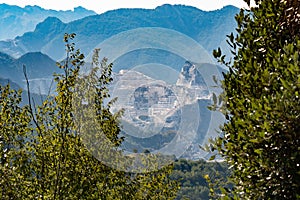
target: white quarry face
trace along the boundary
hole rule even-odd
[[[149,49],[158,49],[175,54],[182,58],[185,62],[180,71],[176,71],[173,67],[166,64],[152,63],[145,63],[141,64],[136,60],[137,64],[131,62],[131,66],[126,66],[114,75],[115,80],[111,86],[112,98],[117,97],[117,101],[111,108],[113,112],[124,108],[125,112],[121,120],[122,130],[121,135],[125,137],[120,150],[115,150],[105,137],[89,146],[98,145],[100,150],[94,155],[106,164],[124,171],[153,171],[171,163],[175,159],[186,157],[198,159],[206,157],[207,153],[200,150],[196,151],[195,146],[207,142],[208,138],[216,136],[215,130],[217,130],[222,121],[218,114],[199,111],[204,109],[199,105],[208,105],[213,93],[220,94],[220,89],[214,87],[213,77],[221,78],[218,68],[211,61],[211,57],[196,41],[181,33],[172,30],[160,28],[140,28],[123,32],[108,39],[97,46],[101,48],[99,57],[107,57],[113,62],[124,55],[134,51]],[[147,55],[138,55],[143,58]],[[144,166],[140,163],[149,163]],[[104,145],[106,150],[103,150]]]

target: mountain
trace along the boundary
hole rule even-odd
[[[55,17],[49,17],[37,25],[34,31],[28,32],[9,41],[0,41],[0,55],[0,76],[7,78],[26,89],[23,72],[23,64],[26,66],[31,92],[39,94],[47,94],[52,84],[53,77],[51,76],[53,72],[62,72],[56,66],[54,60],[65,59],[65,47],[62,39],[64,34],[75,32],[77,35],[74,42],[87,57],[87,61],[90,61],[89,54],[95,47],[101,48],[99,58],[104,56],[114,63],[113,72],[114,83],[109,87],[113,97],[118,97],[118,101],[112,109],[118,110],[124,107],[125,113],[122,122],[122,133],[126,139],[122,146],[125,150],[143,152],[147,150],[153,152],[157,151],[191,159],[207,158],[207,153],[200,150],[198,146],[207,142],[210,137],[214,137],[218,134],[216,131],[224,120],[220,113],[208,111],[207,106],[211,104],[213,93],[218,95],[221,89],[216,87],[212,77],[221,80],[222,69],[216,65],[212,58],[212,50],[225,43],[226,35],[233,31],[236,26],[234,16],[240,10],[232,6],[227,6],[219,10],[208,12],[202,11],[194,7],[178,5],[165,5],[152,9],[121,9],[107,12],[103,14],[91,16],[67,23]]]
[[[26,66],[26,73],[31,84],[31,92],[39,94],[42,90],[41,94],[46,94],[49,87],[53,78],[53,72],[60,73],[63,71],[57,67],[56,62],[46,55],[39,52],[33,52],[25,54],[19,58],[15,59],[7,54],[0,52],[0,76],[3,78],[8,79],[18,84],[20,88],[27,89],[24,75],[23,70],[23,66]]]
[[[57,73],[62,71],[56,66],[56,62],[53,60],[48,56],[39,52],[32,52],[24,55],[17,59],[17,62],[21,65],[25,65],[28,77],[35,78],[52,76],[55,71]]]
[[[26,32],[34,30],[35,26],[39,23],[43,21],[48,17],[57,17],[62,21],[66,23],[88,16],[97,14],[94,11],[88,10],[82,7],[77,7],[72,10],[63,11],[49,10],[44,9],[38,6],[26,6],[23,8],[16,6],[5,4],[0,4],[0,40],[11,39],[15,38],[17,36],[21,35]]]
[[[22,89],[21,88],[18,84],[14,82],[9,79],[4,78],[0,77],[0,85],[2,86],[6,86],[4,85],[10,84],[10,88],[16,90]]]
[[[224,119],[221,113],[208,111],[207,106],[211,105],[211,97],[213,92],[218,92],[210,87],[212,77],[207,73],[214,73],[219,79],[222,69],[217,66],[209,64],[199,64],[186,61],[177,75],[171,74],[176,77],[177,81],[167,82],[161,78],[157,79],[157,75],[153,76],[148,70],[139,69],[139,71],[131,70],[122,70],[118,73],[114,75],[114,82],[112,86],[113,97],[118,97],[118,100],[112,109],[113,111],[121,109],[126,109],[122,121],[122,135],[126,138],[121,147],[128,152],[143,152],[147,151],[154,152],[159,152],[165,154],[174,154],[178,158],[186,158],[191,159],[208,158],[208,153],[201,150],[198,146],[205,144],[210,137],[216,137],[216,131]],[[154,67],[149,64],[148,69]]]
[[[196,66],[189,62],[186,62],[182,69],[177,82],[176,85],[188,87],[189,88],[193,86],[203,85],[205,82],[202,77],[200,73],[197,69]]]
[[[22,94],[21,95],[22,101],[20,103],[21,106],[28,105],[28,103],[29,103],[27,90],[24,90],[21,86],[9,79],[0,77],[0,86],[6,86],[8,84],[10,85],[10,89],[17,91],[21,89],[22,90]],[[30,94],[31,100],[31,102],[33,98],[34,103],[37,105],[42,103],[42,99],[46,99],[46,96],[44,95],[39,94],[31,92]]]
[[[36,26],[34,32],[28,32],[21,36],[9,41],[0,41],[0,51],[5,52],[15,57],[18,57],[30,51],[39,51],[50,56],[54,60],[62,59],[64,56],[64,45],[61,41],[64,33],[70,33],[75,32],[77,35],[75,42],[86,55],[92,51],[98,44],[111,37],[119,33],[130,30],[145,27],[158,27],[173,30],[186,35],[196,41],[206,49],[209,53],[221,44],[225,39],[227,34],[233,31],[236,26],[234,18],[235,14],[240,10],[232,6],[227,6],[219,10],[206,12],[190,6],[176,5],[165,5],[152,9],[121,9],[110,11],[100,15],[95,15],[67,23],[63,23],[60,19],[48,18]],[[129,43],[133,41],[123,41]]]
[[[7,54],[0,52],[0,76],[3,78],[11,78],[15,77],[18,81],[19,77],[20,79],[19,74],[20,72],[16,59],[15,59]]]

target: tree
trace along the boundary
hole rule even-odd
[[[83,122],[79,125],[74,117],[75,113],[73,99],[78,98],[76,83],[85,79],[78,74],[84,63],[84,55],[77,51],[72,41],[76,34],[65,34],[64,40],[66,44],[67,57],[62,63],[58,63],[59,67],[63,69],[65,73],[54,75],[57,86],[55,95],[49,96],[40,106],[36,106],[28,90],[29,104],[21,108],[20,104],[22,91],[15,91],[10,89],[9,85],[4,87],[0,86],[0,199],[175,199],[178,186],[176,182],[169,179],[169,175],[172,170],[172,165],[155,172],[138,174],[116,170],[105,165],[95,158],[83,143],[78,126],[86,126]],[[107,59],[99,61],[97,49],[93,61],[94,68],[88,77],[96,81],[92,86],[96,88],[94,97],[96,117],[93,126],[98,128],[117,148],[121,143],[119,121],[122,112],[110,113],[110,107],[115,100],[104,103],[110,96],[107,87],[112,80],[112,64],[107,64]],[[99,78],[94,70],[101,69]]]
[[[180,186],[181,186],[176,199],[180,200],[189,199],[187,200],[209,199],[209,190],[210,190],[208,182],[206,181],[204,177],[210,177],[211,180],[217,180],[222,181],[224,179],[223,184],[227,182],[225,180],[230,173],[230,170],[228,170],[228,166],[224,162],[218,163],[220,162],[208,162],[204,160],[193,161],[189,160],[181,159],[174,163],[174,169],[171,176],[172,179],[180,181]]]
[[[300,27],[300,2],[296,0],[285,1],[281,0],[266,0],[260,1],[256,0],[256,6],[248,10],[242,9],[236,17],[237,25],[237,36],[232,33],[228,36],[228,43],[231,49],[233,58],[229,62],[222,54],[220,48],[212,53],[223,64],[229,68],[229,72],[224,75],[224,79],[221,84],[225,92],[219,97],[223,99],[223,105],[219,107],[213,106],[224,113],[227,120],[222,129],[222,136],[216,139],[211,146],[211,150],[217,149],[218,153],[225,158],[233,172],[231,178],[234,185],[233,190],[222,189],[224,199],[236,198],[247,199],[300,199],[300,103],[299,97],[300,89],[300,37],[299,33]],[[250,7],[250,0],[245,1]]]

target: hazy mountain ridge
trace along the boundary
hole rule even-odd
[[[10,89],[12,89],[16,91],[22,90],[22,92],[21,96],[22,100],[20,104],[21,106],[28,105],[29,101],[28,100],[28,95],[27,90],[24,90],[21,86],[9,79],[0,77],[0,86],[6,86],[8,84],[10,85]],[[30,94],[31,98],[31,102],[33,98],[33,100],[36,105],[41,104],[43,99],[44,101],[46,98],[46,96],[44,95],[38,94],[40,93],[35,93],[31,92]]]
[[[12,57],[7,54],[0,52],[0,77],[7,79],[9,79],[14,82],[18,84],[20,87],[24,88],[24,83],[25,85],[24,79],[25,79],[23,71],[23,65],[26,66],[26,73],[29,79],[46,78],[53,78],[52,76],[54,72],[58,73],[62,71],[56,66],[56,62],[46,55],[39,52],[34,52],[28,53],[24,55],[17,59]]]
[[[70,33],[74,32],[78,35],[75,41],[77,45],[84,53],[88,54],[94,49],[97,44],[110,37],[121,32],[137,28],[146,27],[158,27],[170,29],[183,33],[197,41],[209,52],[221,44],[228,33],[232,32],[235,26],[234,15],[240,10],[232,6],[227,6],[222,9],[214,11],[206,12],[193,7],[180,5],[165,5],[152,9],[122,9],[110,11],[100,15],[89,16],[66,24],[53,18],[48,19],[37,25],[35,31],[27,33],[10,41],[0,41],[0,51],[5,52],[15,57],[17,57],[27,52],[34,51],[40,51],[48,55],[55,60],[63,58],[64,52],[64,45],[61,41],[64,33]],[[48,33],[43,27],[48,27],[47,29],[52,30]]]
[[[11,89],[18,90],[22,88],[17,84],[18,83],[13,82],[9,79],[0,77],[0,84],[1,86],[5,86],[5,85],[9,84]]]
[[[91,15],[95,15],[96,13],[94,11],[88,10],[82,7],[77,7],[73,10],[61,11],[44,9],[38,6],[25,6],[23,9],[22,7],[5,4],[0,4],[0,27],[1,25],[0,34],[0,40],[11,39],[21,35],[26,32],[33,31],[36,25],[50,16],[56,17],[66,23],[75,20]]]

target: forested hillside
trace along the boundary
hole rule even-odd
[[[51,17],[38,24],[34,31],[26,33],[17,37],[10,41],[0,41],[0,51],[7,53],[12,56],[18,57],[28,52],[41,52],[51,57],[52,59],[57,60],[62,58],[64,48],[61,42],[61,37],[64,33],[77,32],[76,43],[80,46],[83,53],[88,54],[100,43],[112,36],[121,32],[133,29],[145,27],[159,27],[174,30],[185,34],[201,44],[208,52],[212,52],[214,48],[224,42],[226,34],[232,31],[236,25],[234,20],[234,16],[238,11],[237,7],[227,6],[219,10],[208,12],[203,11],[193,7],[180,5],[163,5],[153,9],[122,9],[110,11],[99,15],[94,15],[68,23],[64,23],[57,18]]]

